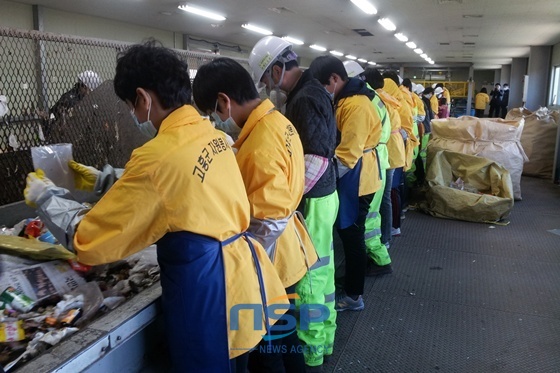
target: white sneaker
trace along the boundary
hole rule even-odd
[[[400,228],[391,228],[391,235],[394,236],[400,236],[401,234],[401,232]]]

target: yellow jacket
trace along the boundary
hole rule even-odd
[[[359,159],[363,157],[360,177],[359,196],[367,195],[374,193],[381,188],[382,183],[380,179],[379,168],[377,162],[376,153],[368,150],[376,147],[380,141],[382,130],[382,125],[381,120],[375,108],[368,97],[364,95],[354,95],[339,100],[336,109],[336,114],[337,126],[341,134],[341,140],[335,151],[336,157],[346,166],[353,170]]]
[[[401,105],[396,99],[381,88],[376,90],[386,106],[388,111],[391,123],[391,135],[387,144],[389,155],[389,162],[390,166],[389,169],[393,169],[403,167],[405,164],[405,148],[403,138],[400,133],[401,125],[400,115],[397,113]]]
[[[438,115],[439,109],[439,101],[436,95],[434,93],[430,99],[430,105],[435,117],[439,116]]]
[[[85,216],[78,226],[73,242],[80,262],[91,265],[97,265],[116,261],[137,252],[162,238],[166,233],[185,231],[211,237],[221,241],[248,229],[250,218],[249,213],[250,209],[242,179],[235,161],[235,157],[221,132],[214,129],[208,120],[202,119],[194,107],[186,105],[172,112],[163,122],[156,137],[133,152],[122,176],[103,197]],[[260,304],[261,300],[257,278],[251,253],[245,240],[239,239],[223,248],[227,298],[226,311],[236,304]],[[242,324],[252,326],[233,330],[228,329],[231,359],[245,352],[235,348],[251,348],[260,342],[264,330],[252,330],[253,316],[248,314]],[[284,288],[262,246],[254,241],[263,275],[267,297],[271,299],[285,295]]]
[[[443,87],[443,95],[446,100],[446,104],[449,105],[451,105],[451,98],[449,90],[445,87]]]
[[[418,115],[421,116],[425,116],[426,114],[423,101],[422,100],[417,94],[412,94],[413,99],[415,103],[416,107],[418,111]]]
[[[484,93],[478,93],[475,97],[475,109],[482,110],[483,110],[487,107],[486,106],[490,101],[488,94]]]
[[[404,169],[406,172],[412,165],[414,148],[419,145],[419,141],[414,133],[414,126],[416,125],[413,118],[413,110],[409,102],[414,106],[414,102],[410,96],[405,96],[392,79],[386,78],[384,80],[385,84],[384,89],[391,95],[398,99],[402,106],[398,109],[401,120],[401,127],[407,132],[408,138],[405,145],[406,155]]]
[[[275,109],[271,101],[266,99],[252,112],[243,127],[238,139],[233,146],[238,149],[236,157],[243,179],[250,204],[251,218],[278,220],[290,217],[286,227],[277,240],[273,263],[285,289],[299,281],[317,260],[316,252],[308,233],[300,220],[293,214],[300,202],[303,194],[305,169],[303,148],[298,133],[288,119]]]

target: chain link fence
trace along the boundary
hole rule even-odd
[[[114,75],[118,54],[130,47],[130,43],[61,35],[42,32],[0,28],[0,95],[4,95],[8,111],[0,119],[0,175],[2,186],[0,197],[0,206],[22,200],[26,175],[33,170],[30,147],[61,143],[71,143],[73,147],[73,156],[76,161],[99,168],[108,163],[116,167],[124,167],[134,149],[143,144],[144,140],[134,125],[127,106],[115,95],[112,79]],[[198,67],[219,56],[180,50],[176,50],[180,57],[188,63],[191,81],[195,77]],[[247,59],[234,58],[244,66],[248,69]],[[85,84],[78,83],[78,76]]]

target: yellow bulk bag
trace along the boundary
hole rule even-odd
[[[481,157],[441,150],[436,152],[429,152],[429,164],[426,177],[429,187],[426,196],[427,204],[422,207],[433,216],[476,222],[495,222],[508,217],[514,204],[511,179],[509,171],[495,162]],[[467,185],[466,189],[476,189],[477,192],[456,189],[450,186],[460,178]]]

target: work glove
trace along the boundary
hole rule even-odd
[[[94,191],[95,183],[102,172],[93,167],[84,165],[71,160],[68,164],[74,173],[74,180],[76,189],[90,192]]]
[[[24,195],[26,204],[32,207],[37,207],[37,202],[42,195],[51,188],[56,187],[52,181],[46,177],[43,170],[37,168],[37,171],[29,173],[26,180],[26,187],[24,191]]]

